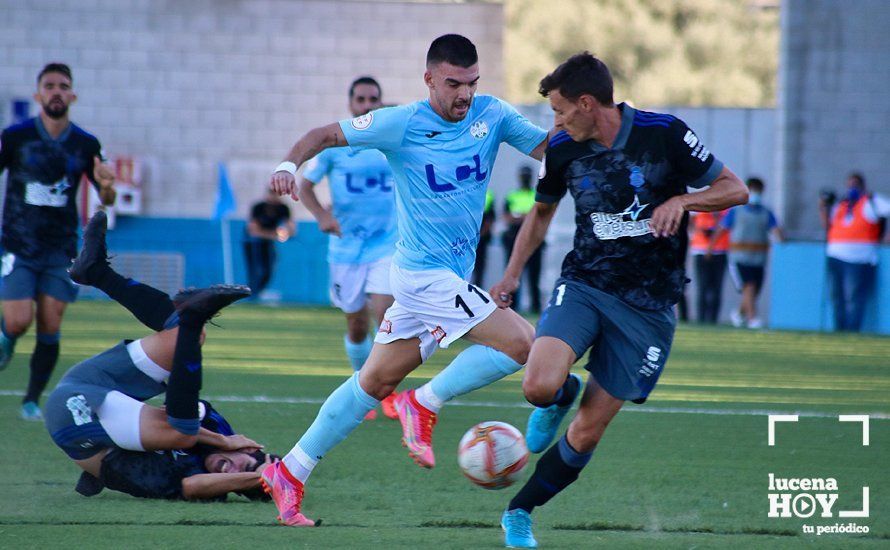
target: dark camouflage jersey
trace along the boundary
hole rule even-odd
[[[57,257],[68,260],[76,255],[77,219],[76,195],[82,176],[86,175],[92,181],[93,157],[100,154],[101,146],[96,138],[72,123],[55,140],[49,135],[38,117],[5,129],[0,138],[0,174],[8,168],[8,175],[2,227],[2,245],[5,251],[27,259],[44,260]]]
[[[684,122],[670,115],[638,111],[623,103],[619,107],[622,117],[621,127],[611,149],[593,141],[575,142],[564,131],[554,135],[549,142],[537,189],[536,201],[544,203],[556,203],[569,191],[575,200],[576,224],[574,247],[563,262],[562,276],[612,294],[634,306],[649,310],[657,310],[672,306],[680,297],[686,280],[681,252],[682,236],[678,234],[669,238],[657,238],[652,235],[649,225],[653,210],[673,196],[685,193],[687,186],[699,188],[710,184],[720,173],[723,167]]]
[[[100,474],[100,480],[105,487],[137,497],[167,499],[182,499],[182,481],[191,476],[206,473],[201,456],[189,450],[131,451],[114,448],[103,458]]]

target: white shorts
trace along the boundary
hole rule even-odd
[[[123,449],[138,451],[144,451],[141,441],[140,419],[142,409],[146,404],[118,391],[111,391],[106,396],[102,404],[96,411],[100,424],[114,443],[119,447]]]
[[[391,255],[372,262],[358,264],[330,263],[330,295],[333,305],[348,314],[360,311],[365,305],[367,298],[367,294],[374,294],[391,295],[389,275]]]
[[[375,342],[384,344],[403,339],[420,338],[421,355],[425,362],[438,346],[446,348],[488,317],[497,307],[487,292],[478,288],[447,270],[409,271],[394,265],[390,269],[390,282],[395,302],[386,312],[382,323],[375,338]]]

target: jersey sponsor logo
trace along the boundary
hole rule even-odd
[[[66,402],[66,406],[71,413],[75,425],[80,426],[92,422],[92,411],[86,400],[84,395],[80,394],[70,397]]]
[[[611,213],[595,212],[590,215],[594,233],[599,240],[612,240],[624,237],[635,237],[645,235],[652,232],[650,225],[651,218],[639,220],[640,215],[649,204],[640,204],[639,196],[635,194],[633,202],[621,213]]]
[[[473,137],[477,139],[484,139],[488,135],[489,131],[488,124],[484,121],[478,121],[471,124],[470,132]]]
[[[546,175],[546,154],[542,157],[540,167],[539,166],[538,179],[540,180],[544,179]]]
[[[710,151],[691,130],[688,130],[684,137],[684,142],[690,147],[691,151],[690,155],[698,159],[703,162],[709,157]]]
[[[473,176],[476,182],[484,181],[488,175],[488,171],[482,169],[481,164],[481,158],[478,154],[473,156],[473,165],[461,165],[456,167],[455,172],[455,177],[458,182],[464,181]],[[438,183],[435,171],[435,166],[428,163],[425,167],[427,182],[431,190],[437,193],[441,193],[455,190],[457,187],[450,183]]]
[[[438,343],[441,343],[443,339],[447,336],[446,332],[441,326],[437,325],[434,329],[430,331],[432,336],[435,338]]]
[[[64,192],[71,187],[67,180],[63,179],[54,184],[48,185],[38,182],[28,182],[25,186],[25,203],[36,206],[43,206],[60,208],[66,206],[68,201],[68,197]]]
[[[345,182],[346,188],[349,193],[359,194],[363,194],[366,189],[370,189],[379,188],[381,192],[392,192],[392,187],[387,184],[387,178],[385,173],[380,173],[378,177],[373,177],[365,178],[364,185],[354,183],[354,179],[360,181],[360,177],[355,176],[351,173],[347,173],[345,176]]]
[[[364,130],[371,126],[373,122],[373,112],[368,112],[370,113],[353,118],[351,122],[351,126],[356,130]]]
[[[440,131],[430,131],[424,134],[426,138],[430,138],[431,139],[436,137],[437,136],[442,134],[442,132]]]

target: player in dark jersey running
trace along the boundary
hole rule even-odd
[[[38,402],[58,359],[61,321],[67,304],[76,300],[77,288],[68,277],[67,269],[76,252],[77,232],[77,191],[82,177],[87,176],[98,190],[103,205],[114,203],[113,172],[101,163],[101,148],[98,140],[69,120],[68,108],[76,100],[69,66],[51,62],[39,73],[34,99],[42,106],[39,116],[5,129],[0,140],[0,173],[9,169],[2,225],[2,319],[0,323],[0,371],[7,366],[13,354],[16,340],[29,328],[35,317],[35,302],[37,326],[36,344],[30,362],[30,376],[20,415],[27,420],[38,420],[42,418]]]
[[[715,211],[748,201],[745,185],[711,153],[682,121],[670,115],[639,111],[624,103],[614,104],[611,74],[603,63],[587,52],[573,56],[540,82],[540,93],[551,101],[557,132],[549,141],[538,184],[535,205],[523,223],[503,279],[490,290],[500,308],[508,306],[526,260],[543,240],[560,199],[569,191],[574,199],[577,220],[574,247],[567,255],[547,310],[542,314],[522,382],[526,398],[537,407],[528,420],[527,440],[530,451],[540,452],[547,448],[530,479],[511,501],[502,518],[507,547],[536,547],[529,514],[573,482],[590,459],[605,429],[627,399],[641,404],[653,389],[668,356],[676,323],[672,308],[681,295],[685,279],[678,229],[686,211]],[[550,447],[560,423],[580,392],[581,404],[565,435]],[[588,383],[569,371],[574,362],[591,347]],[[687,187],[708,189],[687,194]]]
[[[233,433],[225,419],[205,403],[202,408],[198,398],[201,382],[201,347],[204,323],[227,305],[250,294],[248,287],[222,285],[179,292],[172,300],[162,292],[115,273],[108,263],[105,245],[106,215],[99,211],[84,230],[84,248],[71,267],[71,278],[79,283],[93,285],[116,299],[155,333],[136,341],[127,340],[69,369],[47,400],[45,408],[46,426],[53,441],[84,471],[77,489],[88,496],[106,487],[142,497],[204,499],[220,497],[231,491],[261,491],[258,466],[267,462],[253,454],[261,447],[248,438]],[[145,405],[146,400],[165,393],[165,408]]]

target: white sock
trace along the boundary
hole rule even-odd
[[[434,413],[438,413],[438,412],[444,404],[444,401],[436,395],[431,388],[429,383],[427,383],[415,390],[415,397],[418,403]]]
[[[300,448],[298,443],[282,460],[288,471],[297,479],[304,484],[318,462],[310,457]]]

